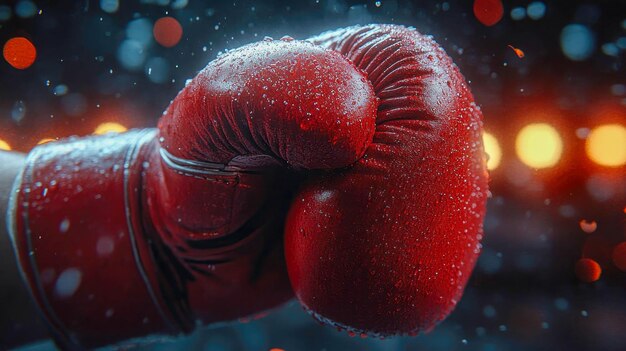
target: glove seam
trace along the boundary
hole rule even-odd
[[[137,174],[138,178],[135,182],[130,181],[131,175],[135,172],[142,172],[137,170],[132,170],[133,167],[137,167],[137,162],[143,145],[150,142],[155,136],[155,131],[151,129],[143,130],[131,147],[127,150],[124,161],[124,174],[123,181],[124,201],[126,220],[128,230],[135,263],[153,303],[164,322],[168,325],[171,330],[182,331],[184,328],[176,323],[169,317],[164,308],[165,307],[157,295],[157,293],[147,273],[139,250],[138,233],[133,222],[132,207],[132,202],[137,199],[131,200],[132,192],[140,191],[131,189],[132,183],[143,182],[143,174]],[[149,260],[155,260],[151,249],[149,247],[150,255]],[[146,230],[140,223],[138,228]],[[135,196],[141,197],[140,193]]]
[[[50,303],[41,283],[40,274],[32,244],[32,232],[30,228],[30,222],[28,210],[28,206],[22,204],[22,211],[18,211],[20,198],[19,194],[25,197],[22,202],[28,204],[30,193],[24,190],[24,184],[28,187],[32,184],[32,175],[33,165],[43,149],[47,146],[41,146],[33,149],[28,155],[23,168],[20,172],[14,183],[7,213],[11,220],[7,222],[7,227],[16,257],[21,277],[27,288],[39,314],[50,333],[53,339],[58,346],[64,349],[80,347],[80,343],[72,338],[68,328],[57,315]],[[20,233],[25,241],[26,249],[29,257],[23,257],[24,252],[18,248],[17,227],[17,216],[22,215],[23,225],[23,229]],[[23,265],[24,261],[28,263],[31,273],[29,275],[25,270]],[[36,285],[32,286],[31,281]]]

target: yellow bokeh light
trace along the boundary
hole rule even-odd
[[[118,123],[114,122],[106,122],[97,126],[96,130],[95,128],[94,134],[100,135],[108,133],[120,133],[126,131],[127,129],[126,127]]]
[[[5,141],[1,139],[0,140],[0,150],[4,150],[8,151],[12,149],[11,148],[9,144]]]
[[[501,148],[498,141],[492,134],[485,132],[483,135],[483,140],[485,151],[488,156],[487,167],[490,171],[496,169],[499,165],[501,160],[502,154]]]
[[[554,166],[560,159],[563,149],[562,139],[556,129],[551,125],[544,123],[534,123],[528,125],[521,129],[516,138],[516,152],[521,161],[527,165],[534,168],[545,168]]]
[[[586,143],[586,152],[590,159],[596,163],[603,166],[616,167],[626,164],[626,128],[618,124],[606,124],[593,129],[587,138]]]
[[[37,145],[39,145],[54,141],[56,141],[56,139],[50,138],[45,138],[41,139],[41,140],[37,142]]]

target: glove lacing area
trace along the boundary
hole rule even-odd
[[[142,153],[148,161],[138,161],[142,166],[142,181],[138,188],[138,193],[147,193],[137,210],[143,212],[138,216],[132,216],[128,218],[143,218],[142,227],[146,235],[152,258],[158,269],[157,285],[163,294],[173,318],[181,331],[189,332],[198,324],[206,323],[207,318],[190,306],[187,285],[200,280],[207,281],[216,289],[229,284],[221,272],[222,267],[229,266],[241,257],[250,255],[251,250],[257,253],[253,259],[252,268],[245,278],[253,283],[259,278],[265,268],[268,255],[278,247],[282,253],[282,227],[287,210],[293,186],[292,175],[277,175],[275,169],[246,169],[237,166],[179,158],[159,146],[157,139],[143,146],[150,149]],[[166,215],[167,197],[157,193],[164,188],[151,186],[150,182],[159,171],[167,174],[168,180],[175,178],[184,182],[192,181],[199,185],[198,192],[189,194],[197,201],[228,207],[212,196],[215,187],[236,189],[234,193],[243,192],[260,182],[264,184],[267,179],[282,178],[283,182],[271,180],[277,196],[262,199],[253,211],[248,211],[246,220],[241,223],[223,226],[215,230],[194,227],[180,218],[171,219]],[[236,209],[231,209],[230,217],[237,218]],[[175,204],[185,212],[185,205]],[[175,192],[169,195],[174,198],[178,196]],[[203,215],[201,210],[198,215]]]
[[[161,147],[159,151],[161,158],[166,165],[180,174],[188,176],[196,177],[200,179],[212,179],[218,181],[229,181],[228,177],[236,177],[239,172],[250,173],[254,173],[256,172],[247,171],[239,167],[236,167],[215,163],[184,159],[173,155]]]

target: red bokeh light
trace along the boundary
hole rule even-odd
[[[576,263],[575,270],[576,275],[578,279],[586,283],[590,283],[598,280],[602,272],[600,265],[595,261],[591,259],[586,258],[582,258]]]
[[[16,37],[8,40],[3,47],[3,55],[6,61],[14,68],[22,70],[31,66],[35,61],[37,54],[35,46],[27,39],[23,37]]]
[[[165,47],[172,47],[176,45],[180,40],[182,36],[183,32],[182,26],[180,24],[175,18],[167,16],[169,17],[163,17],[157,20],[154,25],[153,30],[153,34],[156,41],[161,45]]]
[[[499,0],[475,0],[474,3],[473,9],[475,17],[485,26],[492,26],[499,22],[502,19],[504,10],[503,9],[503,3]]]

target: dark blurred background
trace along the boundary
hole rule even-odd
[[[219,53],[269,36],[277,38],[288,35],[300,40],[330,29],[356,24],[393,23],[416,27],[421,32],[433,35],[463,71],[485,116],[486,146],[490,159],[492,197],[489,204],[483,251],[461,302],[450,317],[429,334],[380,340],[355,338],[316,323],[294,301],[263,319],[201,329],[189,336],[138,347],[147,350],[193,349],[214,350],[415,350],[626,350],[626,247],[617,245],[626,240],[626,1],[503,1],[502,17],[498,17],[497,0],[476,2],[481,15],[475,14],[473,1],[356,1],[334,0],[272,1],[103,0],[97,1],[19,1],[0,1],[0,44],[18,36],[28,39],[36,50],[36,61],[24,69],[16,69],[5,60],[0,61],[0,147],[27,152],[39,142],[67,136],[154,126],[162,112],[188,79]],[[583,282],[588,276],[577,276],[575,266],[582,257],[598,262],[602,272],[595,282]],[[167,22],[153,34],[156,21],[168,15],[176,20]],[[31,348],[48,350],[54,347],[47,342]],[[484,14],[497,23],[485,26]],[[176,21],[182,29],[182,36],[177,40]]]

